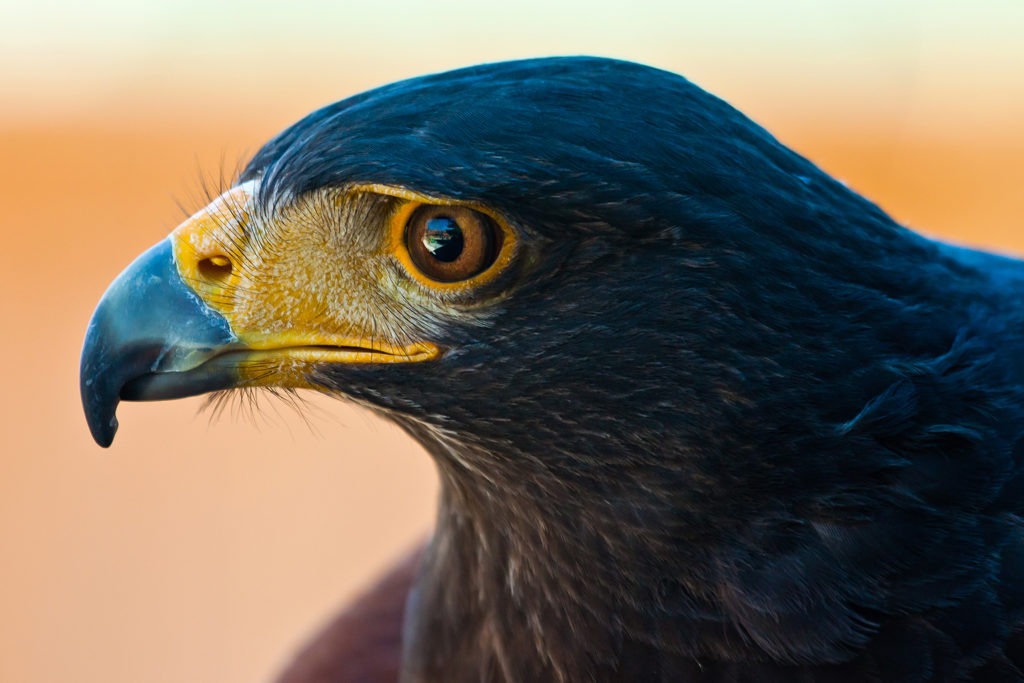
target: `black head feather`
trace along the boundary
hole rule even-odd
[[[242,179],[260,178],[262,202],[285,202],[326,186],[377,183],[483,204],[502,214],[523,236],[525,265],[501,297],[471,304],[486,312],[485,322],[444,330],[448,355],[438,364],[323,369],[316,381],[382,410],[424,444],[438,462],[444,489],[437,531],[412,602],[406,650],[410,680],[717,680],[961,680],[996,655],[1021,618],[1024,596],[1014,585],[1024,560],[1018,516],[1024,506],[1020,439],[1024,402],[1024,268],[1014,261],[940,245],[912,233],[727,105],[677,75],[625,62],[565,57],[488,65],[396,83],[323,108],[289,128],[257,154]]]

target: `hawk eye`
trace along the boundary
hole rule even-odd
[[[429,205],[421,207],[414,212],[407,223],[405,234],[405,242],[413,264],[429,279],[444,283],[456,282],[469,279],[482,272],[495,262],[500,246],[499,231],[491,219],[485,215],[468,207]]]

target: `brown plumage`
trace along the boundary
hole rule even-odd
[[[385,575],[347,606],[304,646],[276,680],[276,683],[393,683],[398,680],[401,661],[401,633],[407,595],[413,583],[422,553],[422,547],[416,550],[389,569]]]

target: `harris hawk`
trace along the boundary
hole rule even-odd
[[[136,260],[103,295],[87,332],[80,371],[85,414],[97,443],[111,444],[118,401],[166,399],[236,388],[309,388],[347,398],[399,424],[433,456],[442,483],[436,527],[427,546],[341,617],[284,673],[284,681],[490,681],[1004,682],[1024,680],[1024,267],[1016,260],[932,241],[905,228],[726,104],[677,75],[632,63],[596,58],[550,58],[484,65],[396,83],[323,107],[282,132],[255,155],[234,186]]]

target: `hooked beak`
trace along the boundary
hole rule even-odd
[[[238,362],[233,356],[246,348],[234,335],[227,320],[203,301],[182,279],[174,261],[172,243],[168,238],[142,254],[110,286],[99,303],[88,326],[81,359],[80,386],[86,419],[95,441],[102,447],[110,446],[118,426],[115,411],[120,400],[141,401],[179,398],[229,388],[239,383]]]

